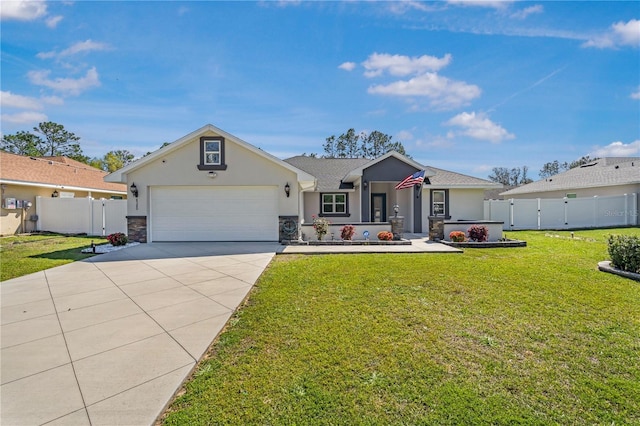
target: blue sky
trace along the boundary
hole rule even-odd
[[[3,0],[1,36],[2,135],[30,129],[42,121],[54,121],[80,136],[84,155],[100,157],[110,150],[126,149],[138,156],[210,123],[281,158],[306,153],[321,153],[325,138],[353,128],[358,132],[378,130],[403,143],[408,153],[419,163],[486,178],[493,167],[528,167],[533,179],[546,161],[571,161],[583,156],[640,156],[640,7],[637,1],[575,2],[446,1],[434,2],[176,2],[92,2],[12,2]]]

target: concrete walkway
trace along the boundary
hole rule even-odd
[[[157,243],[135,246],[0,283],[1,307],[1,382],[0,425],[151,425],[245,297],[281,245],[274,243]]]
[[[293,245],[287,246],[280,252],[283,254],[321,254],[354,253],[462,253],[462,250],[444,244],[428,241],[425,235],[417,234],[405,234],[404,238],[411,241],[411,245]]]

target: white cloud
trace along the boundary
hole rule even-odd
[[[632,19],[627,22],[619,22],[612,25],[610,31],[592,38],[583,44],[583,47],[608,48],[614,48],[627,45],[634,47],[640,47],[640,20]]]
[[[451,63],[452,57],[450,53],[441,58],[428,55],[424,55],[419,57],[412,57],[401,55],[395,55],[372,53],[369,57],[363,64],[366,77],[374,77],[382,75],[385,71],[394,76],[404,76],[423,73],[429,71],[437,71]]]
[[[506,140],[515,138],[515,136],[499,125],[491,121],[485,114],[472,112],[470,113],[464,112],[455,116],[445,123],[446,125],[459,127],[465,129],[458,133],[477,139],[486,140],[496,144]]]
[[[640,139],[635,141],[628,144],[618,141],[610,144],[604,147],[595,147],[593,151],[588,156],[603,157],[623,157],[632,156],[640,154]]]
[[[31,83],[37,85],[44,86],[63,93],[73,95],[78,95],[82,92],[93,87],[97,87],[101,85],[95,66],[87,71],[85,76],[77,79],[69,78],[56,78],[55,80],[49,79],[50,70],[30,71],[27,75]]]
[[[431,106],[442,109],[447,109],[459,107],[467,104],[481,94],[481,89],[477,86],[460,81],[455,81],[439,75],[435,73],[426,73],[405,81],[401,80],[385,85],[375,85],[369,87],[368,93],[372,94],[409,97],[426,97],[430,99]]]
[[[347,71],[351,71],[356,68],[356,63],[352,62],[344,62],[337,67],[340,69],[342,69]]]
[[[40,112],[28,111],[12,114],[1,114],[1,121],[10,123],[19,124],[24,124],[42,122],[48,120],[47,116]]]
[[[54,96],[37,98],[14,94],[9,91],[0,91],[0,105],[4,108],[34,109],[40,110],[44,108],[44,104],[54,104],[59,105],[63,104],[63,99]]]
[[[47,6],[45,1],[34,1],[18,0],[16,1],[3,1],[0,10],[0,18],[3,20],[12,20],[31,21],[42,17],[47,14]]]
[[[524,19],[533,14],[542,13],[544,9],[542,5],[534,5],[521,10],[515,12],[510,15],[512,18],[517,19]]]
[[[88,40],[76,43],[68,48],[63,50],[59,52],[54,51],[46,52],[41,52],[36,55],[39,59],[58,58],[62,58],[74,55],[81,53],[95,51],[102,51],[110,49],[109,45],[105,43],[95,42],[89,39]]]
[[[513,1],[511,0],[448,0],[447,3],[454,5],[467,6],[484,7],[498,9],[503,9],[509,6]]]
[[[408,0],[404,1],[394,1],[384,3],[388,5],[388,9],[391,13],[398,14],[404,14],[411,11],[416,10],[423,12],[427,12],[431,11],[438,10],[439,6],[437,5],[432,5],[419,1],[415,1]]]
[[[42,102],[36,98],[20,95],[14,94],[8,91],[0,91],[0,104],[3,108],[7,108],[34,109],[42,109],[43,107]]]
[[[640,100],[640,86],[639,86],[636,92],[632,92],[630,96],[632,100],[633,99],[636,100]]]
[[[397,139],[402,140],[412,140],[414,137],[412,133],[410,131],[406,130],[401,130],[396,136]]]
[[[58,23],[62,21],[63,20],[63,16],[57,15],[59,16],[54,16],[47,18],[45,22],[47,27],[51,28],[52,29],[57,27]]]

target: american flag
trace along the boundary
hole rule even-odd
[[[423,183],[425,176],[425,172],[426,171],[422,170],[411,175],[406,178],[394,187],[397,191],[402,189],[409,188],[415,185],[419,185]]]

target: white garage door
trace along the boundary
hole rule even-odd
[[[150,197],[151,241],[278,241],[277,186],[196,187],[190,186],[151,187]]]

